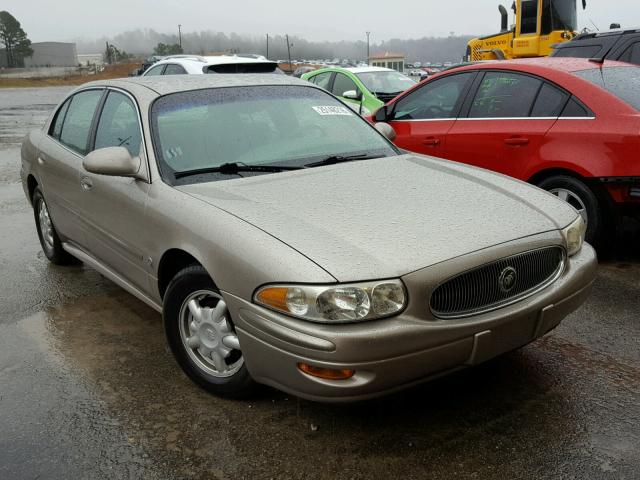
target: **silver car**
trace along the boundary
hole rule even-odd
[[[583,242],[584,222],[574,209],[550,194],[513,179],[457,163],[400,152],[382,133],[390,132],[383,123],[375,129],[332,95],[306,82],[277,75],[244,75],[130,79],[89,83],[74,91],[61,103],[43,129],[32,132],[22,146],[22,176],[25,192],[34,209],[37,231],[46,257],[57,265],[79,260],[90,265],[162,314],[168,342],[184,373],[205,389],[220,395],[245,396],[260,382],[314,401],[351,401],[391,392],[486,360],[525,345],[546,334],[583,302],[595,277],[596,259],[593,249]]]

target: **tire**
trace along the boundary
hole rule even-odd
[[[538,187],[548,191],[553,194],[566,201],[582,214],[586,221],[587,227],[585,238],[587,242],[593,245],[598,245],[603,238],[605,226],[603,207],[601,202],[593,191],[580,180],[569,176],[552,176],[538,183]]]
[[[220,293],[210,276],[203,267],[194,265],[181,270],[171,281],[164,296],[163,307],[163,320],[167,341],[175,358],[182,369],[191,380],[204,389],[217,395],[235,398],[246,398],[254,392],[256,384],[248,372],[228,310]]]
[[[45,199],[40,188],[36,187],[32,198],[32,202],[36,226],[41,246],[45,255],[50,262],[57,265],[68,265],[78,263],[76,259],[62,248],[62,244],[51,219]]]

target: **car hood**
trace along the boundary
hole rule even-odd
[[[176,187],[181,191],[226,211],[275,237],[319,265],[339,281],[352,281],[396,277],[462,255],[516,239],[566,227],[578,216],[573,208],[549,194],[522,182],[484,170],[444,160],[415,155],[403,155],[372,160],[358,161],[297,171]]]

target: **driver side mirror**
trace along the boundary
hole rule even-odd
[[[89,153],[83,161],[83,167],[86,171],[91,173],[110,176],[131,177],[141,179],[145,178],[141,168],[141,160],[139,156],[132,157],[127,148],[123,147],[108,147],[95,150]]]
[[[377,122],[374,126],[375,129],[389,140],[389,141],[394,142],[396,138],[396,133],[392,126],[387,123],[383,122]]]
[[[382,107],[375,112],[374,117],[375,122],[387,122],[393,120],[392,116],[389,111],[389,107],[387,105],[383,105]]]
[[[344,92],[342,96],[345,98],[354,100],[358,101],[362,100],[363,96],[361,91],[355,90],[349,90]]]

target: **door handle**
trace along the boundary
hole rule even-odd
[[[431,146],[438,146],[440,143],[440,139],[439,139],[435,137],[427,137],[423,142],[424,145]]]
[[[93,184],[90,178],[86,177],[83,177],[80,182],[82,189],[86,191],[90,190],[93,188]]]
[[[508,138],[504,140],[504,144],[511,146],[521,146],[528,145],[529,143],[529,139],[525,138],[518,137],[514,137],[512,138]]]

